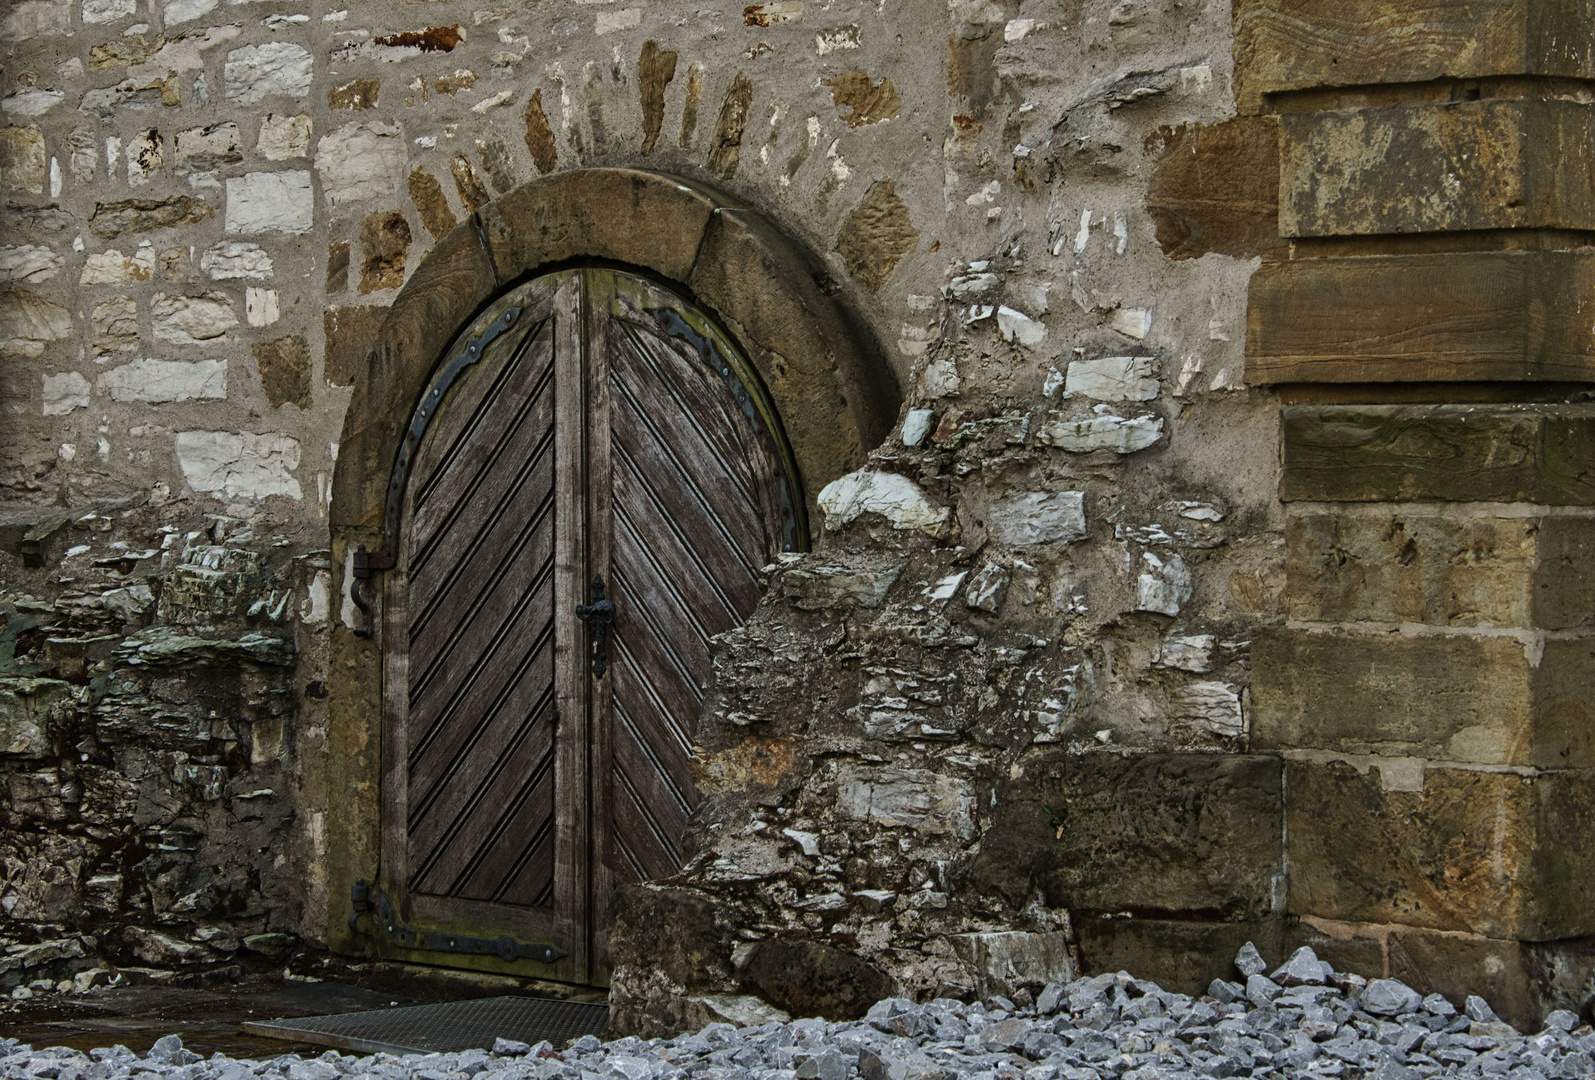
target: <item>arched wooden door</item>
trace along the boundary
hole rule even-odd
[[[751,367],[709,318],[661,285],[617,270],[588,268],[540,276],[493,303],[461,336],[421,400],[394,479],[404,495],[398,572],[389,576],[385,624],[384,813],[379,943],[387,954],[425,962],[481,965],[472,955],[497,955],[529,974],[587,983],[607,980],[601,931],[608,895],[618,883],[669,876],[681,867],[686,821],[697,800],[690,769],[692,738],[711,670],[711,638],[747,619],[759,599],[758,571],[778,552],[807,546],[796,468],[773,408]],[[566,955],[541,964],[545,944]]]

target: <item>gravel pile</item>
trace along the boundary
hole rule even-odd
[[[346,1076],[382,1080],[1099,1080],[1255,1077],[1336,1077],[1345,1080],[1417,1080],[1444,1076],[1552,1080],[1595,1077],[1595,1032],[1570,1011],[1553,1012],[1541,1033],[1524,1036],[1496,1016],[1482,999],[1470,996],[1461,1012],[1437,994],[1424,997],[1396,980],[1366,980],[1334,971],[1305,947],[1272,973],[1249,944],[1235,961],[1246,982],[1215,981],[1202,999],[1170,992],[1121,972],[1048,986],[1035,1001],[992,998],[977,1005],[944,998],[922,1005],[901,998],[881,1001],[861,1021],[834,1023],[809,1018],[740,1029],[723,1023],[669,1040],[579,1038],[563,1048],[499,1040],[492,1052],[360,1057],[330,1051],[312,1060],[289,1054],[269,1061],[202,1059],[169,1035],[142,1058],[121,1046],[82,1053],[61,1048],[38,1050],[0,1039],[0,1071],[17,1080],[336,1080]]]

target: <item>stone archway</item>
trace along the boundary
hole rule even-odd
[[[833,296],[836,288],[821,264],[790,244],[759,212],[710,190],[659,174],[625,169],[586,169],[551,175],[523,186],[481,209],[439,242],[400,292],[376,336],[345,418],[330,511],[330,529],[345,617],[332,649],[330,687],[325,840],[329,945],[338,950],[361,951],[352,886],[378,873],[384,656],[379,643],[356,635],[365,618],[353,609],[348,580],[356,552],[383,551],[390,478],[413,413],[445,351],[491,300],[523,281],[561,266],[607,264],[638,270],[663,280],[719,320],[751,361],[784,422],[813,524],[816,494],[830,481],[860,466],[895,422],[901,395],[893,375],[867,334]],[[491,956],[461,956],[448,963],[487,970],[513,970]]]

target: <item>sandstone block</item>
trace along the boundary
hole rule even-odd
[[[1541,1030],[1546,1014],[1561,1008],[1577,1013],[1589,1010],[1588,980],[1595,971],[1595,943],[1588,940],[1536,943],[1396,927],[1388,936],[1390,975],[1426,992],[1438,993],[1458,1005],[1471,995],[1482,997],[1501,1018],[1524,1032]]]
[[[762,999],[794,1016],[819,1016],[835,1021],[859,1019],[877,1001],[890,996],[896,989],[895,982],[877,968],[853,954],[822,942],[782,940],[774,937],[756,945],[742,971],[744,979],[758,989]]]
[[[1252,740],[1259,749],[1308,749],[1496,765],[1527,765],[1555,768],[1595,766],[1595,637],[1545,640],[1542,654],[1531,655],[1517,638],[1266,629],[1253,636]]]
[[[1478,101],[1294,114],[1282,117],[1279,231],[1289,237],[1355,235],[1516,228],[1595,228],[1595,106],[1560,99]]]
[[[96,357],[113,352],[130,352],[136,350],[138,343],[137,302],[131,297],[123,296],[112,298],[96,305],[90,312],[90,327],[92,335],[92,351]]]
[[[1345,922],[1397,923],[1429,929],[1470,932],[1500,938],[1544,941],[1595,934],[1595,852],[1585,840],[1595,825],[1595,772],[1574,770],[1536,776],[1439,768],[1424,771],[1421,790],[1387,790],[1377,766],[1364,775],[1345,762],[1290,762],[1286,765],[1290,911]]]
[[[837,240],[836,248],[854,279],[871,293],[877,292],[903,256],[915,250],[919,234],[912,224],[906,204],[896,193],[893,180],[880,180],[871,185],[860,204],[851,211]]]
[[[1377,406],[1293,406],[1282,410],[1283,466],[1279,496],[1286,501],[1491,501],[1583,506],[1595,505],[1595,483],[1587,464],[1595,458],[1595,407],[1584,405],[1385,405]]]
[[[251,348],[269,404],[274,407],[290,403],[307,410],[312,405],[310,354],[306,338],[302,334],[254,344]]]
[[[1534,3],[1521,0],[1487,0],[1465,4],[1435,3],[1409,4],[1380,0],[1350,0],[1332,5],[1292,0],[1238,0],[1234,5],[1236,96],[1242,113],[1258,112],[1266,94],[1313,88],[1519,75],[1540,75],[1584,79],[1595,77],[1595,57],[1587,47],[1587,29],[1595,15],[1591,0],[1571,0],[1561,3]]]
[[[352,305],[343,307],[328,307],[324,313],[324,335],[325,351],[323,361],[324,378],[331,386],[351,386],[363,375],[367,356],[376,340],[377,331],[386,309],[367,305]]]
[[[1397,511],[1382,507],[1351,507],[1335,512],[1293,512],[1286,518],[1287,590],[1290,618],[1316,622],[1407,622],[1460,627],[1491,626],[1560,630],[1595,624],[1595,519],[1563,516],[1497,517]]]
[[[1298,260],[1264,264],[1250,280],[1245,379],[1252,384],[1307,382],[1542,381],[1595,381],[1595,324],[1577,315],[1580,299],[1595,289],[1595,256],[1580,252],[1501,251]]]
[[[1164,148],[1149,183],[1146,201],[1161,249],[1172,259],[1196,258],[1211,252],[1243,257],[1282,252],[1285,246],[1278,229],[1279,170],[1279,135],[1277,118],[1248,116],[1212,125],[1194,124],[1159,131]]]
[[[42,132],[34,126],[10,126],[0,128],[0,188],[32,194],[43,194],[47,171],[47,157]]]
[[[225,230],[229,233],[248,234],[272,231],[300,234],[310,231],[313,226],[314,204],[310,173],[302,170],[288,170],[280,172],[256,172],[226,180]]]
[[[1200,996],[1215,979],[1234,980],[1236,973],[1232,959],[1245,943],[1254,942],[1265,957],[1276,958],[1283,956],[1283,919],[1231,922],[1172,920],[1124,916],[1078,915],[1071,920],[1078,944],[1083,976],[1125,971],[1156,982],[1167,991]]]
[[[1071,754],[1058,751],[1025,766],[1024,775],[1004,782],[998,792],[996,818],[986,830],[970,874],[972,887],[1023,907],[1039,887],[1049,906],[1067,908],[1075,913],[1174,912],[1214,919],[1261,919],[1272,912],[1282,866],[1282,773],[1279,759],[1263,756]]]

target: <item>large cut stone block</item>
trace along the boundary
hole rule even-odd
[[[1310,237],[1517,228],[1595,228],[1595,105],[1563,100],[1495,100],[1295,114],[1281,117],[1280,232],[1283,236]]]
[[[1366,406],[1294,406],[1283,409],[1283,468],[1279,495],[1283,501],[1490,501],[1582,506],[1595,505],[1595,407],[1582,405],[1370,405]]]
[[[1214,125],[1191,124],[1171,133],[1148,186],[1147,204],[1161,249],[1173,259],[1192,258],[1214,252],[1242,257],[1284,252],[1286,246],[1279,234],[1279,126],[1275,116],[1242,117]]]
[[[1257,749],[1309,749],[1496,765],[1530,765],[1550,768],[1595,766],[1595,638],[1552,639],[1530,648],[1517,638],[1267,629],[1254,635],[1252,743]]]
[[[1583,316],[1581,306],[1595,288],[1595,256],[1578,252],[1498,251],[1298,260],[1266,264],[1252,277],[1249,296],[1246,378],[1251,385],[1308,382],[1543,381],[1595,381],[1595,322]]]
[[[1429,929],[1471,932],[1499,938],[1545,941],[1595,934],[1595,848],[1587,842],[1595,823],[1595,772],[1575,770],[1537,776],[1443,768],[1425,770],[1419,789],[1408,783],[1384,784],[1377,765],[1364,774],[1346,762],[1292,762],[1286,767],[1290,912],[1347,922],[1399,923]]]
[[[1202,995],[1214,979],[1236,980],[1234,955],[1249,941],[1254,943],[1263,957],[1273,965],[1285,959],[1283,920],[1224,922],[1149,919],[1119,916],[1076,916],[1073,921],[1083,974],[1094,975],[1124,970],[1153,981],[1170,992]]]
[[[1374,506],[1328,511],[1296,511],[1286,518],[1287,594],[1291,619],[1313,622],[1408,622],[1457,627],[1495,626],[1559,630],[1595,624],[1595,518],[1559,516],[1458,516]]]
[[[1050,906],[1085,912],[1181,913],[1219,919],[1257,919],[1273,912],[1281,873],[1281,766],[1278,758],[1263,756],[1069,754],[1061,751],[1026,764],[1023,775],[1006,781],[995,802],[999,808],[969,874],[971,888],[1023,907],[1038,888]]]
[[[1258,112],[1267,94],[1312,88],[1518,75],[1539,75],[1578,78],[1595,78],[1595,54],[1589,47],[1589,27],[1595,20],[1593,0],[1477,0],[1467,3],[1432,0],[1234,0],[1236,94],[1241,112]]]

